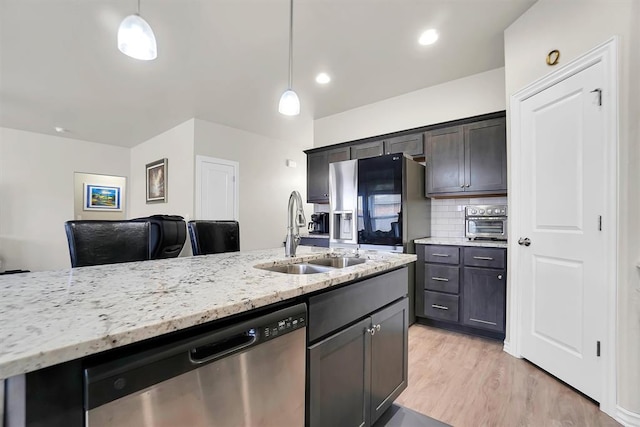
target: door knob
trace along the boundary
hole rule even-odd
[[[531,242],[529,238],[520,238],[518,241],[519,246],[520,245],[529,246],[531,245]]]

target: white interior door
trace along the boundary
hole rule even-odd
[[[521,126],[519,130],[520,154],[517,165],[520,181],[518,211],[520,215],[520,238],[530,238],[531,246],[517,246],[519,263],[518,284],[521,288],[521,318],[520,343],[521,355],[594,399],[600,402],[604,370],[597,354],[598,342],[606,338],[606,274],[605,231],[600,230],[601,218],[605,210],[606,157],[605,120],[600,103],[600,91],[604,83],[603,64],[598,62],[520,103]]]
[[[202,156],[196,156],[196,219],[205,220],[238,220],[238,172],[239,166],[237,162]]]

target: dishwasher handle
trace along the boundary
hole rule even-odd
[[[258,337],[256,332],[253,328],[246,331],[223,340],[206,344],[193,348],[189,352],[189,359],[192,364],[200,364],[209,362],[220,358],[250,346],[254,344]]]

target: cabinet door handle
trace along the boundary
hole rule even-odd
[[[371,328],[367,328],[366,331],[368,333],[372,336],[374,336],[376,331],[375,325],[371,325],[373,326]]]
[[[448,278],[434,277],[433,277],[430,279],[437,281],[448,282],[449,280]]]
[[[376,332],[377,331],[379,332],[381,330],[381,326],[382,325],[379,324],[375,325]]]
[[[465,187],[468,187],[466,188],[470,187],[470,184],[466,184]]]
[[[496,326],[498,325],[494,322],[487,321],[473,318],[468,319],[471,321],[477,322],[494,326]]]
[[[432,256],[437,257],[449,257],[451,256],[447,254],[433,253]]]
[[[473,255],[473,259],[480,260],[492,261],[495,259],[491,257],[474,256]]]
[[[460,188],[464,188],[465,186],[463,183],[460,187]]]
[[[430,305],[434,308],[442,310],[446,310],[450,309],[448,307],[436,304],[435,304]]]
[[[497,277],[500,281],[503,277],[501,274],[497,276]]]

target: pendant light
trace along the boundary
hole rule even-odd
[[[280,99],[278,109],[281,114],[291,116],[299,115],[300,110],[300,102],[296,93],[292,88],[292,60],[293,52],[292,48],[293,44],[293,0],[290,0],[290,14],[289,37],[289,70],[288,89],[283,94]]]
[[[137,13],[127,16],[121,23],[118,30],[117,41],[119,50],[126,55],[139,60],[154,60],[157,56],[157,48],[155,36],[150,26],[140,15],[140,0],[137,3],[138,6]]]

